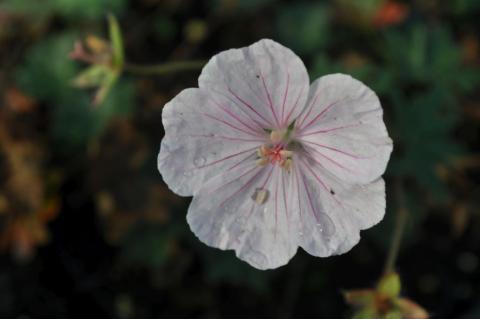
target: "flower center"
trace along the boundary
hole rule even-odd
[[[287,143],[285,140],[286,132],[282,131],[272,131],[270,134],[271,143],[261,146],[257,151],[258,157],[257,162],[258,165],[263,166],[269,164],[275,165],[276,164],[288,171],[291,167],[292,163],[293,152],[287,149]]]

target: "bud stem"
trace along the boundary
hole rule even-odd
[[[398,207],[396,215],[395,226],[392,237],[392,241],[390,247],[385,265],[384,274],[388,274],[395,271],[395,264],[399,253],[401,241],[408,217],[408,212],[405,206],[405,202],[403,190],[400,180],[396,184],[396,192],[398,203]]]

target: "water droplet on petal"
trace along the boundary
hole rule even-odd
[[[300,238],[301,237],[303,236],[303,232],[300,231],[299,234]]]
[[[205,164],[206,160],[204,157],[200,156],[194,159],[194,166],[197,167],[203,166]]]
[[[185,177],[191,177],[193,174],[191,170],[188,170],[184,172],[183,175]]]
[[[225,211],[229,211],[231,207],[230,204],[225,204],[224,206],[223,204],[223,208]]]
[[[252,198],[257,204],[261,205],[264,204],[267,200],[269,195],[269,191],[266,189],[260,188],[256,188],[253,195],[252,194]]]
[[[329,216],[323,213],[318,213],[317,215],[317,219],[318,221],[317,226],[319,230],[324,236],[328,238],[334,235],[336,231],[335,226],[333,222]]]

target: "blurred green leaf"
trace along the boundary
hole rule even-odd
[[[173,40],[178,30],[177,31],[177,26],[172,18],[166,15],[158,15],[154,21],[153,22],[153,30],[158,38],[162,41],[162,42],[167,43]]]
[[[69,34],[61,34],[45,40],[33,46],[27,54],[25,62],[17,71],[17,80],[22,89],[30,95],[46,102],[49,108],[52,121],[50,128],[52,136],[59,146],[56,150],[69,152],[83,146],[92,138],[100,134],[112,118],[126,115],[132,110],[134,94],[134,88],[128,80],[123,80],[114,86],[102,105],[96,108],[92,107],[92,98],[88,92],[80,91],[74,88],[70,84],[79,68],[74,61],[69,60],[68,53],[73,46],[75,37]]]
[[[408,98],[399,93],[393,98],[394,116],[393,138],[396,143],[396,151],[390,166],[390,172],[401,177],[409,177],[417,181],[421,187],[427,189],[439,199],[446,200],[448,195],[446,187],[443,182],[436,173],[436,169],[440,164],[449,165],[451,158],[456,155],[462,154],[463,148],[453,137],[453,130],[458,122],[459,116],[457,105],[452,102],[445,93],[439,90],[432,90],[423,94]]]
[[[455,0],[457,1],[452,1],[448,3],[452,6],[453,12],[460,15],[472,15],[477,14],[480,10],[480,2],[477,0]]]
[[[121,248],[121,256],[124,261],[128,263],[157,268],[164,265],[169,256],[169,245],[174,236],[172,235],[172,231],[167,228],[155,225],[144,224],[140,224],[135,226],[124,241],[124,243]]]
[[[119,71],[123,68],[124,62],[124,55],[123,40],[121,30],[117,20],[114,15],[110,14],[108,16],[109,32],[109,36],[112,48],[112,66],[115,70]]]
[[[329,39],[331,11],[328,6],[321,4],[297,3],[293,3],[288,5],[280,7],[277,15],[276,28],[280,42],[289,47],[294,51],[300,54],[308,54],[313,53],[327,45]]]
[[[480,79],[480,75],[476,71],[466,67],[462,63],[461,52],[458,45],[453,42],[451,34],[443,28],[428,28],[424,25],[417,24],[404,31],[396,30],[392,30],[386,33],[385,44],[381,47],[385,60],[386,66],[395,77],[398,84],[419,85],[430,85],[439,87],[452,94],[461,93],[465,93],[473,89]]]
[[[210,0],[211,7],[217,9],[221,8],[223,9],[225,8],[229,10],[238,14],[240,12],[247,12],[252,13],[261,9],[268,5],[278,1],[279,0],[243,0],[239,1],[235,0]]]
[[[357,79],[362,81],[374,90],[379,95],[389,92],[393,84],[393,78],[391,73],[384,69],[367,61],[365,64],[353,67],[347,67],[340,62],[331,60],[324,54],[317,54],[314,59],[309,73],[312,80],[314,80],[324,75],[335,73],[341,73],[348,74]]]
[[[96,19],[101,18],[109,12],[117,14],[121,13],[125,8],[127,4],[127,0],[104,0],[100,1],[96,0],[38,0],[34,1],[30,0],[4,0],[0,7],[8,11],[24,14],[33,15],[50,15],[57,14],[69,18],[83,18]]]
[[[75,76],[79,69],[76,63],[72,61],[68,58],[68,53],[72,50],[75,36],[71,34],[60,34],[43,40],[33,46],[27,53],[24,64],[17,68],[16,78],[18,83],[27,94],[34,96],[40,99],[56,100],[66,94],[70,89],[70,80]]]
[[[92,107],[92,97],[85,92],[72,89],[69,89],[69,93],[53,105],[52,112],[52,120],[51,133],[53,138],[59,146],[59,151],[66,153],[73,151],[85,145],[90,139],[95,137],[102,133],[105,128],[112,119],[118,117],[126,116],[132,111],[133,105],[134,89],[130,81],[122,80],[115,85],[110,93],[99,107]]]
[[[217,250],[206,246],[201,249],[202,257],[204,260],[206,274],[211,281],[216,282],[225,282],[249,287],[254,289],[259,292],[266,292],[270,279],[269,273],[255,269],[246,263],[238,259],[233,252],[220,252]]]

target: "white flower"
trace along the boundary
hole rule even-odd
[[[221,52],[212,58],[204,68],[199,79],[199,88],[185,89],[164,107],[163,118],[165,133],[158,158],[158,168],[168,186],[176,193],[183,196],[194,196],[188,211],[187,219],[191,229],[201,241],[210,246],[234,250],[239,258],[260,269],[276,268],[287,263],[294,255],[299,245],[311,255],[323,257],[347,252],[360,240],[359,232],[376,224],[383,218],[385,211],[385,186],[382,177],[392,150],[392,144],[383,122],[381,105],[375,93],[362,83],[347,75],[334,74],[321,77],[309,85],[309,78],[303,62],[290,50],[271,40],[262,40],[248,47]]]

